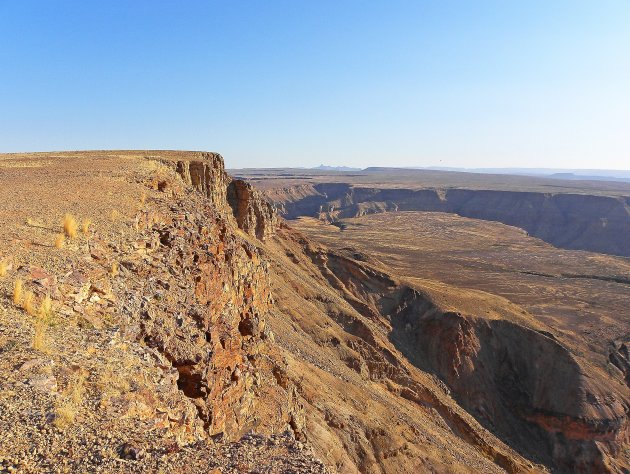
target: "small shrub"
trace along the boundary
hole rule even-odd
[[[89,228],[92,222],[90,219],[84,219],[82,223],[81,229],[83,234],[86,235],[89,233]]]
[[[38,317],[36,321],[35,321],[33,338],[32,347],[36,350],[46,353],[48,352],[48,347],[46,333],[45,323],[42,317]]]
[[[55,417],[53,423],[55,426],[61,430],[64,430],[73,423],[76,417],[76,409],[70,400],[65,399],[56,406],[55,411]]]
[[[34,296],[32,292],[27,290],[28,291],[24,291],[24,293],[22,301],[22,307],[28,314],[35,315]]]
[[[55,248],[59,249],[63,247],[65,243],[65,235],[62,233],[61,233],[56,236],[54,246],[56,247]]]
[[[19,305],[21,301],[23,292],[23,282],[20,278],[15,281],[13,293],[13,301],[15,305]]]
[[[70,238],[75,238],[77,234],[77,230],[78,226],[75,218],[70,214],[66,214],[63,220],[62,225],[65,235]]]
[[[86,376],[81,372],[74,377],[70,394],[72,400],[75,405],[79,406],[82,402],[83,398],[83,394],[85,389],[84,385]]]
[[[40,318],[47,322],[52,318],[52,300],[50,295],[46,295],[42,301],[40,306],[39,315]]]

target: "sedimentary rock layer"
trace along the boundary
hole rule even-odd
[[[346,217],[355,217],[371,213],[394,211],[434,211],[455,213],[461,216],[496,221],[522,228],[532,235],[561,248],[588,250],[630,257],[630,197],[580,194],[467,189],[437,189],[373,188],[341,183],[320,183],[313,185],[302,185],[286,188],[271,188],[266,191],[267,196],[276,204],[281,214],[290,219],[302,216],[316,216],[331,221]]]

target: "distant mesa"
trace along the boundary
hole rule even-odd
[[[601,181],[624,182],[630,182],[630,171],[626,170],[568,170],[536,168],[478,168],[444,167],[433,166],[425,167],[386,167],[372,166],[364,169],[365,172],[391,172],[405,170],[458,172],[484,174],[543,177],[564,180]]]
[[[331,166],[322,164],[318,166],[311,169],[325,171],[361,171],[361,168],[350,167],[344,166]]]

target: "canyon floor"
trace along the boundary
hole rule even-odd
[[[628,351],[626,347],[628,259],[598,253],[559,249],[503,224],[439,213],[395,212],[356,217],[339,214],[337,204],[322,201],[322,190],[262,187],[282,212],[315,209],[316,219],[283,220],[260,192],[246,182],[227,176],[220,154],[153,150],[15,154],[0,155],[0,471],[5,472],[140,472],[363,473],[626,472],[630,467],[628,448]],[[325,197],[358,211],[401,208],[402,201],[354,202],[346,187],[331,187]],[[610,191],[597,186],[605,208],[610,228],[623,224],[623,190]],[[609,250],[624,250],[624,242],[611,241]],[[440,202],[460,202],[439,191]],[[602,233],[601,221],[589,231]],[[314,202],[290,207],[305,198]],[[550,207],[565,206],[551,199]]]

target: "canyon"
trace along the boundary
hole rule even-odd
[[[583,249],[621,256],[630,253],[624,238],[628,201],[623,188],[593,189],[586,193],[541,193],[539,182],[533,190],[473,189],[370,187],[338,182],[301,183],[292,176],[231,178],[217,153],[149,150],[12,154],[0,155],[0,263],[0,307],[0,466],[30,472],[332,472],[351,473],[440,472],[624,472],[629,469],[628,436],[629,379],[627,293],[629,263],[623,257],[564,249]],[[541,294],[541,279],[580,286],[561,313],[558,294]],[[52,298],[52,314],[44,321],[14,294],[19,279],[37,306]],[[81,233],[57,240],[65,213],[91,221]],[[597,302],[581,307],[584,294],[597,287]],[[517,273],[522,260],[530,262],[529,273]],[[535,280],[530,289],[511,274]],[[590,323],[598,332],[581,331]]]
[[[495,221],[522,228],[531,235],[561,248],[586,250],[630,257],[630,239],[626,238],[630,230],[630,188],[629,184],[589,181],[568,183],[558,180],[519,176],[486,175],[471,173],[384,169],[373,171],[334,173],[281,170],[276,171],[234,170],[239,176],[258,184],[270,200],[275,203],[281,215],[291,219],[301,216],[319,216],[329,221],[375,213],[393,211],[428,211],[452,213],[465,217]]]

